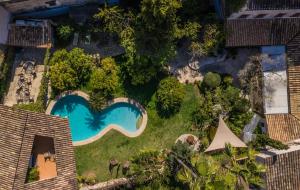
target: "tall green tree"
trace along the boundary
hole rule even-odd
[[[192,167],[188,168],[185,167],[181,169],[177,175],[178,180],[183,183],[187,185],[191,190],[208,189],[224,189],[228,190],[241,189],[248,189],[250,185],[257,187],[263,187],[264,185],[263,179],[261,177],[265,170],[264,166],[256,162],[255,157],[255,152],[250,149],[248,151],[247,156],[242,162],[238,160],[238,158],[236,149],[227,144],[225,149],[223,153],[218,158],[202,154],[196,155],[191,159],[191,163]]]
[[[99,12],[98,13],[94,15],[94,18],[102,21],[104,28],[103,28],[105,32],[114,33],[120,33],[123,29],[124,15],[124,11],[120,8],[118,6],[114,6],[110,7],[106,6],[102,8],[101,8]]]
[[[118,75],[119,71],[118,67],[116,64],[114,59],[110,57],[106,58],[101,61],[100,67],[97,68],[93,70],[90,80],[88,85],[91,91],[97,93],[97,92],[101,92],[104,96],[108,97],[113,96],[114,93],[116,89],[119,84],[119,79]]]
[[[69,53],[66,49],[56,51],[50,60],[50,76],[51,84],[54,90],[60,91],[69,90],[77,88],[82,85],[85,85],[89,80],[93,65],[93,59],[90,55],[85,54],[83,50],[78,48],[74,48]]]
[[[178,23],[179,20],[176,14],[181,6],[181,1],[177,0],[142,0],[140,7],[141,7],[140,12],[136,15],[132,14],[130,11],[125,13],[124,11],[116,7],[106,8],[100,11],[95,17],[104,23],[104,30],[119,34],[121,45],[125,48],[127,61],[125,65],[126,66],[126,70],[134,85],[138,85],[146,83],[156,76],[159,71],[161,71],[170,58],[176,54],[176,43],[178,38],[187,37],[195,38],[195,32],[200,28],[199,24],[191,22],[183,25],[186,30],[179,30]]]
[[[157,92],[157,102],[159,110],[160,111],[165,115],[169,116],[170,115],[175,113],[179,111],[180,107],[185,95],[185,93],[183,85],[174,77],[169,77],[167,78],[162,80],[159,85]]]
[[[143,0],[141,4],[141,11],[137,19],[136,33],[136,37],[137,47],[141,55],[148,55],[154,57],[163,57],[167,55],[170,55],[174,48],[175,33],[177,28],[177,12],[181,6],[181,2],[178,0]]]

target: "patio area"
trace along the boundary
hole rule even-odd
[[[11,106],[22,103],[27,104],[36,101],[38,96],[41,82],[44,71],[43,58],[44,52],[40,50],[32,49],[25,49],[16,55],[13,68],[12,78],[8,92],[4,100],[4,105]]]
[[[39,180],[48,179],[52,178],[57,176],[56,165],[56,159],[54,147],[54,143],[53,138],[40,136],[36,136],[34,142],[34,144],[32,152],[33,157],[35,161],[34,165],[37,166],[39,173]]]

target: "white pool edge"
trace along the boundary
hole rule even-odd
[[[138,130],[134,132],[129,132],[125,130],[121,127],[117,125],[110,125],[104,129],[102,130],[96,135],[92,137],[85,140],[81,141],[72,142],[74,147],[75,146],[79,146],[86,145],[90,143],[94,142],[102,137],[111,130],[115,130],[128,137],[132,138],[140,136],[143,132],[145,130],[148,120],[147,112],[146,111],[141,104],[134,100],[129,98],[121,97],[120,98],[116,98],[111,101],[109,101],[107,106],[111,106],[112,104],[119,103],[128,103],[138,108],[142,115],[142,122]],[[64,92],[60,95],[54,100],[50,101],[45,113],[48,115],[51,115],[51,111],[58,100],[65,96],[70,95],[75,95],[83,97],[85,100],[89,101],[89,96],[87,93],[77,90],[75,91],[68,91]]]

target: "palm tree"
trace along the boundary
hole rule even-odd
[[[232,189],[229,187],[232,187],[235,182],[235,179],[233,175],[222,168],[219,162],[214,159],[214,158],[209,156],[205,156],[204,154],[194,156],[191,160],[191,162],[192,168],[188,169],[187,168],[183,168],[179,171],[177,175],[177,179],[184,184],[188,185],[188,186],[190,190],[209,189],[218,189],[222,188],[227,189]],[[196,171],[197,175],[198,176],[195,176],[191,175],[191,170],[192,170]]]
[[[249,186],[263,187],[264,183],[260,175],[266,171],[263,165],[259,164],[255,161],[255,152],[250,149],[247,153],[247,157],[244,159],[237,159],[237,150],[230,145],[226,145],[226,147],[223,153],[220,157],[214,157],[202,154],[196,155],[190,160],[191,164],[191,168],[184,167],[178,172],[177,177],[178,180],[189,187],[190,190],[209,189],[229,189],[227,190],[236,189],[249,189]]]
[[[249,186],[252,185],[258,187],[262,187],[264,186],[264,182],[261,176],[265,171],[265,167],[261,164],[257,163],[255,159],[255,151],[251,149],[248,149],[247,154],[247,156],[241,159],[237,159],[237,153],[236,149],[231,146],[230,144],[226,144],[222,160],[223,164],[222,166],[234,175],[235,175],[237,179],[236,188],[240,188],[249,189]]]

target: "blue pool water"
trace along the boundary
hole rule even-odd
[[[101,112],[94,112],[90,110],[88,102],[83,98],[79,96],[73,95],[69,95],[62,98],[56,103],[51,112],[51,115],[54,115],[69,119],[70,126],[71,130],[72,140],[73,142],[85,140],[89,138],[94,136],[107,127],[112,124],[117,125],[129,132],[134,132],[137,130],[136,126],[138,119],[141,115],[139,109],[132,105],[127,103],[117,103],[112,105]]]

